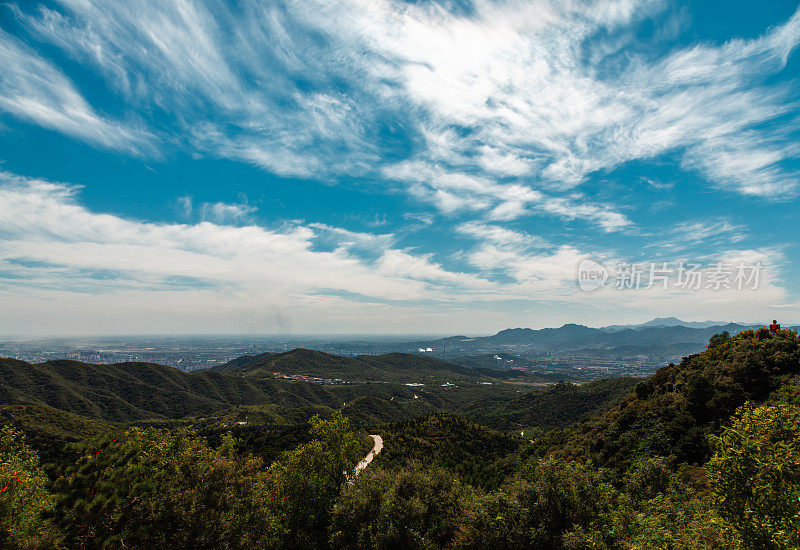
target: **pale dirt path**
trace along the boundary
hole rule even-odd
[[[370,435],[374,441],[374,445],[371,451],[367,454],[365,458],[361,460],[354,470],[356,475],[368,466],[376,456],[380,453],[383,447],[383,441],[381,435]]]

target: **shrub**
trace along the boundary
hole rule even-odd
[[[365,472],[350,486],[345,489],[334,509],[332,517],[331,540],[333,546],[339,548],[389,549],[398,548],[414,549],[441,548],[451,544],[461,523],[465,520],[470,501],[470,491],[446,471],[440,468],[424,470],[418,462],[398,472],[390,472],[377,468]]]
[[[40,468],[37,454],[24,443],[22,434],[9,425],[3,425],[0,429],[0,548],[34,548],[55,546],[58,537],[52,525],[41,516],[53,505],[53,496],[46,490],[47,479]]]
[[[747,548],[800,548],[800,408],[784,403],[756,407],[749,404],[741,408],[731,423],[720,436],[711,438],[715,453],[708,465],[719,513],[734,526]]]
[[[243,548],[268,545],[274,521],[266,511],[266,476],[261,460],[236,456],[231,436],[224,437],[220,446],[214,449],[190,430],[168,431],[132,428],[121,435],[91,442],[82,447],[82,458],[55,484],[59,494],[54,516],[74,546],[87,547],[117,546],[127,548]]]
[[[313,440],[285,454],[269,468],[270,488],[271,497],[269,505],[278,521],[278,527],[282,548],[320,548],[326,546],[330,513],[343,485],[350,478],[357,463],[362,456],[363,442],[362,436],[355,432],[341,412],[335,412],[329,421],[316,416],[311,419],[311,433]]]

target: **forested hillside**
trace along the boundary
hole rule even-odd
[[[552,385],[541,391],[524,393],[512,399],[487,398],[470,405],[464,409],[463,413],[481,423],[505,430],[546,429],[563,426],[582,419],[588,415],[600,412],[621,400],[627,394],[632,391],[639,379],[621,378],[600,380],[581,385],[563,382]]]
[[[191,374],[173,368],[154,364],[130,363],[107,365],[93,365],[69,361],[55,361],[34,365],[3,358],[0,362],[0,402],[7,404],[41,403],[60,410],[107,421],[122,422],[157,418],[174,419],[189,416],[205,416],[240,405],[274,404],[292,408],[338,402],[339,398],[330,394],[325,387],[311,384],[294,385],[278,380],[254,380],[208,371]]]
[[[247,419],[265,424],[289,425],[304,422],[314,414],[342,409],[354,423],[363,425],[407,419],[439,411],[459,412],[476,419],[482,409],[470,410],[473,405],[488,400],[499,405],[520,395],[546,393],[547,389],[523,378],[510,383],[508,374],[462,367],[433,358],[397,354],[369,357],[348,358],[305,350],[297,350],[283,354],[268,366],[282,368],[289,373],[304,373],[304,377],[292,379],[273,376],[260,359],[252,361],[239,360],[215,370],[187,373],[171,367],[147,363],[128,363],[96,365],[64,360],[35,364],[9,359],[0,359],[0,402],[23,415],[41,416],[44,407],[90,419],[118,423],[141,421],[174,421],[213,417],[233,422]],[[611,391],[598,399],[594,392],[580,392],[578,411],[592,410],[598,402],[614,402],[622,395]],[[335,384],[331,377],[333,373],[349,372],[352,378],[362,377],[367,370],[378,380]],[[419,387],[406,386],[403,381],[408,378],[434,381]],[[497,415],[497,422],[487,416],[484,423],[504,429],[504,419]],[[539,425],[537,418],[546,423],[545,416],[533,411],[532,425]],[[442,387],[442,383],[453,380],[459,385]],[[309,383],[310,379],[331,381],[327,383]],[[540,408],[547,408],[544,398]]]
[[[797,548],[800,543],[800,347],[796,332],[784,330],[773,336],[766,330],[712,336],[707,350],[667,367],[646,381],[621,379],[578,386],[564,383],[547,388],[490,396],[467,403],[457,414],[441,412],[456,398],[444,387],[426,401],[405,395],[417,408],[406,418],[367,421],[376,406],[396,415],[397,395],[365,396],[320,409],[322,416],[281,429],[258,421],[259,406],[230,407],[231,393],[248,387],[258,395],[272,395],[261,379],[215,372],[187,375],[151,365],[101,367],[66,362],[38,365],[3,362],[3,399],[20,403],[6,410],[0,435],[0,473],[5,488],[0,494],[0,545],[15,548],[93,548],[117,546],[132,548],[531,548],[544,549],[719,548]],[[199,397],[193,407],[227,406],[211,424],[192,415],[172,416],[145,396],[162,387]],[[365,428],[384,437],[384,450],[357,478],[350,473],[368,446]],[[101,414],[128,414],[129,410],[155,415],[134,426],[120,419],[104,421]],[[309,400],[329,387],[281,381]],[[50,466],[59,432],[70,436],[56,464]],[[63,391],[77,401],[73,412],[56,394]],[[345,417],[348,411],[362,416],[362,429]],[[533,422],[522,438],[517,427]],[[50,416],[55,427],[43,438]],[[481,418],[499,430],[474,421]]]
[[[255,356],[243,356],[213,369],[250,378],[272,378],[275,372],[288,375],[304,375],[349,381],[387,381],[409,383],[431,383],[446,379],[453,381],[472,381],[481,376],[481,370],[467,368],[431,357],[400,353],[394,353],[382,355],[361,355],[354,357],[344,357],[307,349],[300,348],[282,353],[268,353]]]
[[[712,338],[710,348],[703,353],[687,357],[679,364],[662,368],[651,378],[636,385],[634,393],[624,398],[608,412],[571,427],[560,434],[550,434],[555,438],[564,438],[563,442],[551,447],[550,441],[543,443],[554,453],[569,458],[590,459],[598,463],[620,467],[628,466],[641,457],[668,455],[681,462],[696,464],[705,462],[711,454],[709,435],[717,432],[737,409],[747,402],[763,402],[788,379],[800,373],[800,350],[793,332],[784,331],[775,337],[765,331],[748,331],[736,337],[718,336]]]

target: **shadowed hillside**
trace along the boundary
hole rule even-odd
[[[679,364],[661,368],[650,378],[637,384],[633,393],[623,398],[621,402],[604,414],[587,420],[563,432],[551,434],[542,444],[551,447],[554,454],[576,458],[591,458],[598,463],[624,468],[641,456],[671,456],[681,462],[702,463],[710,457],[709,434],[715,433],[745,401],[761,402],[791,377],[800,373],[800,345],[795,331],[783,330],[773,337],[765,330],[747,330],[731,338],[715,336],[705,352],[687,357]]]
[[[424,417],[393,424],[380,429],[384,437],[385,450],[375,462],[385,468],[398,469],[417,461],[444,467],[469,483],[486,487],[496,487],[512,469],[512,465],[502,460],[516,450],[523,441],[519,438],[512,437],[482,425],[451,414],[436,413]]]
[[[0,359],[0,404],[28,408],[17,413],[44,427],[43,411],[60,412],[106,422],[170,421],[213,416],[228,423],[247,419],[264,424],[291,424],[304,421],[314,413],[340,409],[359,425],[379,423],[411,418],[439,411],[456,412],[500,429],[515,429],[521,424],[527,427],[548,427],[574,420],[617,401],[630,383],[624,380],[589,385],[561,394],[562,389],[537,387],[518,383],[506,383],[509,373],[463,367],[429,357],[401,354],[347,358],[303,349],[238,359],[216,369],[189,373],[170,367],[149,363],[126,363],[99,365],[63,360],[32,364],[11,359]],[[273,373],[324,378],[366,379],[365,383],[315,384],[275,377]],[[406,381],[424,382],[425,387],[406,387]],[[458,385],[451,387],[440,387],[445,380]],[[53,426],[63,421],[53,417]]]
[[[381,355],[361,355],[354,357],[344,357],[302,348],[298,348],[284,353],[267,353],[255,356],[244,356],[212,369],[216,371],[239,375],[248,378],[272,378],[274,373],[289,375],[303,375],[352,381],[370,381],[419,382],[474,380],[484,374],[481,370],[467,368],[431,357],[400,353],[393,353]]]
[[[324,387],[306,384],[299,385],[275,380],[252,380],[210,371],[189,374],[171,367],[145,363],[124,363],[108,365],[95,365],[65,360],[34,364],[8,359],[0,359],[0,402],[7,404],[24,404],[39,403],[64,411],[102,420],[122,422],[158,418],[179,418],[191,415],[204,416],[234,406],[256,404],[277,404],[289,407],[294,407],[337,402]]]
[[[509,400],[491,398],[477,402],[464,409],[463,414],[481,423],[505,430],[515,430],[533,427],[547,429],[563,426],[601,412],[615,404],[633,389],[639,379],[629,378],[618,378],[595,381],[581,386],[569,383],[559,383],[539,391],[529,392]]]

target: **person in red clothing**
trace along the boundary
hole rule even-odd
[[[770,333],[774,335],[774,334],[781,329],[780,324],[775,320],[773,320],[771,325],[769,327]]]

